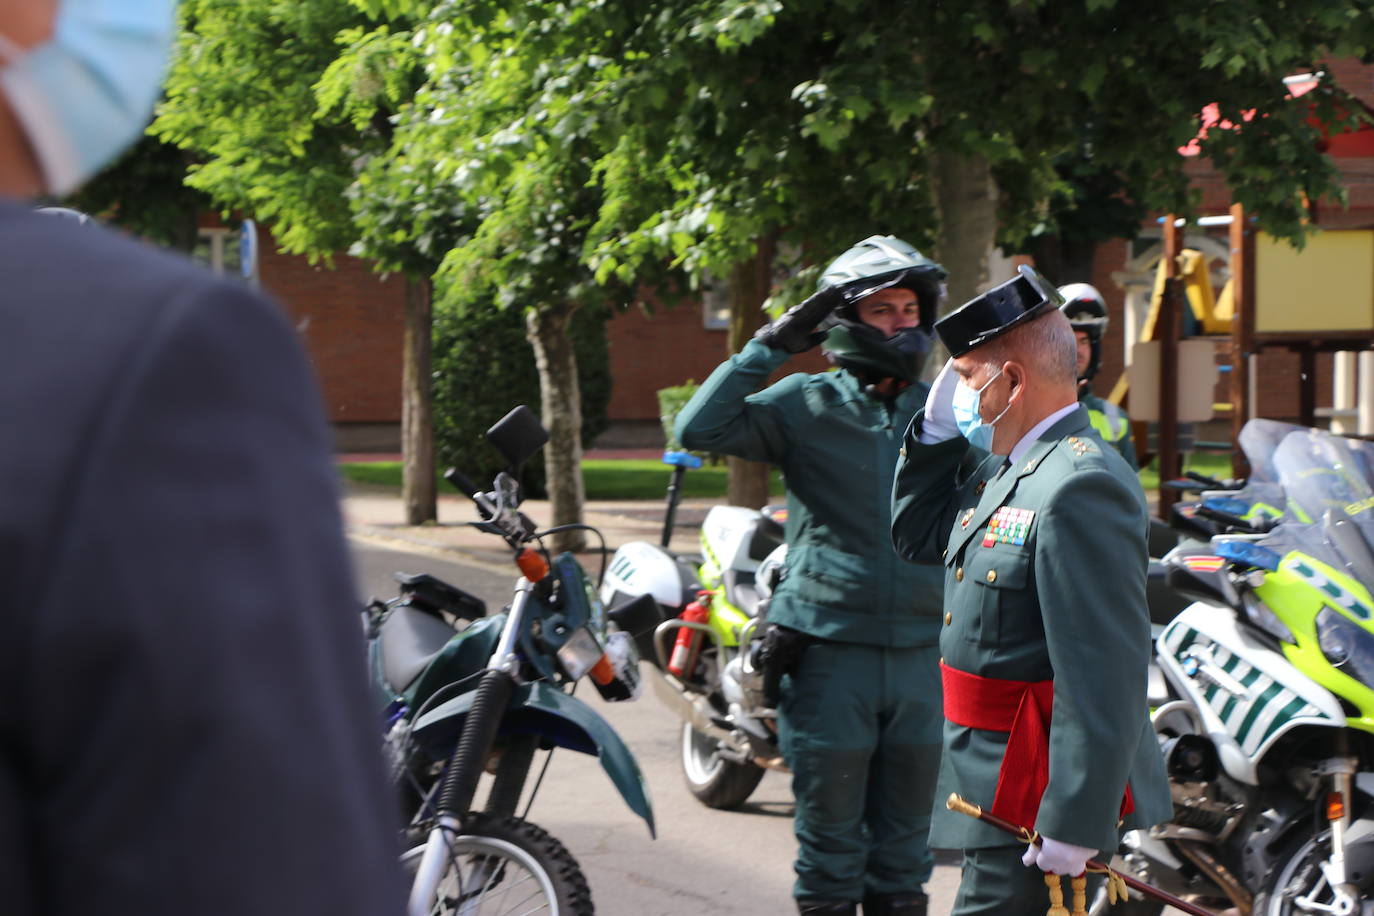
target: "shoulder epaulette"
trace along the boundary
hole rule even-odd
[[[1097,443],[1093,439],[1076,436],[1068,436],[1063,441],[1063,446],[1069,449],[1078,458],[1101,453]]]

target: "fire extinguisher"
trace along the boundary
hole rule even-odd
[[[682,678],[694,671],[703,635],[700,631],[687,627],[680,627],[676,635],[675,642],[668,664],[668,671],[678,678]],[[695,599],[687,605],[680,616],[683,621],[694,623],[706,623],[710,616],[710,604],[712,595],[710,591],[703,590],[698,592]]]

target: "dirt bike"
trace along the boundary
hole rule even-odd
[[[1164,628],[1156,644],[1156,659],[1167,683],[1152,716],[1166,762],[1175,808],[1171,822],[1127,835],[1117,865],[1184,898],[1265,916],[1305,913],[1374,914],[1374,596],[1374,478],[1370,447],[1310,429],[1285,434],[1272,455],[1284,515],[1238,513],[1238,504],[1203,498],[1196,511],[1224,531],[1205,543],[1185,543],[1164,558],[1171,584],[1195,601]],[[1133,899],[1108,911],[1100,899],[1093,913],[1157,914],[1162,908],[1151,901]]]
[[[776,711],[764,703],[762,674],[753,662],[762,635],[760,625],[785,555],[780,509],[756,510],[730,506],[712,506],[700,528],[701,556],[680,556],[667,548],[684,462],[679,453],[668,452],[664,460],[675,468],[667,499],[664,534],[659,545],[640,540],[622,545],[612,558],[601,593],[603,603],[622,602],[645,594],[654,597],[662,623],[639,643],[640,652],[654,663],[644,671],[656,694],[682,720],[680,761],[685,783],[692,795],[708,807],[731,810],[746,802],[768,769],[786,770],[777,745]]]
[[[487,432],[511,468],[497,475],[491,491],[482,493],[454,469],[445,476],[476,503],[483,520],[473,525],[506,541],[521,575],[506,613],[487,616],[482,601],[430,575],[397,576],[401,593],[389,602],[372,601],[365,618],[374,690],[386,711],[385,751],[407,824],[403,864],[413,878],[408,916],[505,913],[593,914],[590,889],[573,855],[556,839],[526,819],[542,774],[521,813],[516,814],[538,750],[560,746],[595,755],[629,807],[655,831],[650,801],[635,759],[611,726],[571,692],[580,679],[591,679],[605,700],[630,700],[639,694],[638,655],[632,633],[658,622],[657,610],[647,599],[606,613],[581,565],[571,553],[550,558],[539,540],[557,529],[542,532],[520,511],[519,467],[547,441],[547,434],[529,410],[520,406]],[[483,771],[494,773],[483,811],[472,810]]]

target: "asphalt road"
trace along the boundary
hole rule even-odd
[[[704,914],[783,914],[795,912],[790,898],[795,848],[791,830],[793,808],[788,775],[769,772],[742,810],[726,812],[709,809],[697,802],[683,787],[678,764],[680,722],[648,691],[635,702],[609,704],[585,686],[576,693],[613,724],[638,759],[652,798],[658,836],[652,840],[644,823],[627,808],[595,758],[565,750],[556,751],[528,818],[559,838],[579,861],[589,881],[599,916],[700,916]],[[355,542],[360,595],[395,595],[392,571],[429,572],[486,600],[491,611],[507,603],[516,572],[406,553]],[[942,854],[928,890],[932,897],[931,916],[948,913],[959,877],[951,854]]]

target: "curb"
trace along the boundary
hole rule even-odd
[[[480,556],[476,552],[469,549],[415,536],[379,526],[360,524],[347,524],[345,528],[346,536],[351,540],[384,549],[428,555],[450,562],[475,567],[487,571],[503,573],[513,572],[514,568],[510,561],[500,562]]]

